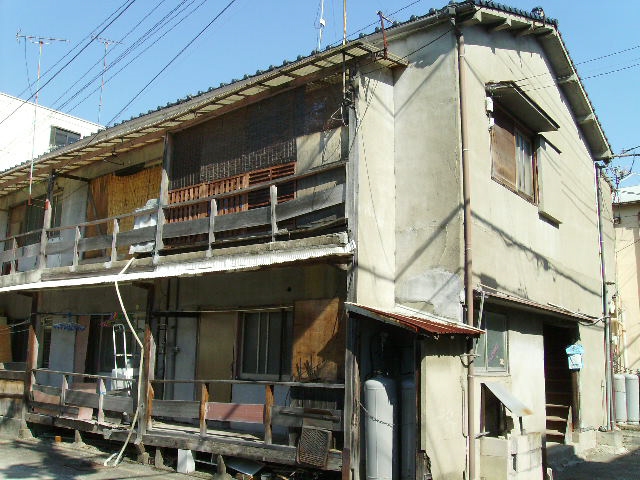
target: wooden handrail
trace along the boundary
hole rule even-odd
[[[100,375],[81,373],[52,370],[43,368],[32,369],[33,373],[37,372],[64,375],[76,377],[80,377],[96,379],[107,379],[125,381],[137,382],[137,377],[131,378],[116,377],[108,375]]]
[[[338,161],[300,173],[263,182],[244,188],[227,192],[185,201],[161,205],[163,209],[180,207],[204,203],[213,200],[217,200],[236,196],[267,188],[273,185],[278,185],[301,179],[310,177],[346,166],[346,161]]]
[[[179,384],[188,384],[192,383],[197,384],[206,384],[210,383],[231,384],[264,385],[268,385],[292,387],[315,388],[338,389],[344,389],[345,384],[329,383],[307,382],[283,381],[255,380],[223,379],[178,379],[174,380],[166,379],[153,379],[150,383]]]

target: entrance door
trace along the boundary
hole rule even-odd
[[[197,318],[191,317],[179,317],[175,323],[175,345],[170,345],[174,358],[174,364],[173,379],[180,380],[193,380],[195,377],[195,364],[196,354],[194,346],[197,336]],[[173,399],[191,401],[195,400],[194,393],[194,383],[177,383],[173,385]]]
[[[200,319],[198,343],[197,370],[197,378],[209,380],[229,380],[233,378],[234,355],[236,340],[237,312],[222,312],[220,313],[203,313]],[[231,384],[211,383],[208,385],[210,401],[218,402],[231,402]]]
[[[543,328],[544,346],[545,395],[546,403],[546,429],[547,441],[565,443],[565,434],[570,420],[574,425],[578,425],[579,408],[577,390],[578,386],[577,379],[578,371],[569,370],[565,349],[576,341],[577,334],[573,326],[566,328],[545,324]],[[571,411],[571,418],[568,417]]]

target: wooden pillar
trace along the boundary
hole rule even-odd
[[[199,417],[200,427],[200,435],[204,438],[207,434],[207,427],[206,420],[207,408],[207,404],[209,400],[209,394],[207,386],[204,382],[201,384],[200,405]]]
[[[142,398],[136,398],[136,404],[139,408],[138,433],[143,436],[147,430],[147,421],[150,416],[151,409],[149,407],[150,396],[153,392],[151,381],[154,377],[155,351],[155,342],[149,325],[147,323],[145,330],[142,355],[144,359],[144,364],[142,369],[139,374],[138,380],[140,383],[140,388],[136,389],[136,396],[139,389]]]
[[[97,384],[96,391],[98,395],[98,405],[97,420],[98,424],[104,423],[104,398],[106,394],[106,388],[104,382],[102,378],[100,378]]]
[[[271,227],[272,241],[275,241],[276,234],[278,233],[277,220],[276,214],[277,198],[277,185],[270,185],[270,209]]]
[[[110,263],[112,264],[117,261],[118,254],[117,251],[117,238],[119,231],[119,223],[118,219],[114,219],[112,229],[112,241],[111,248]]]
[[[38,258],[38,269],[42,269],[46,268],[46,249],[48,241],[48,230],[51,226],[52,210],[52,205],[48,197],[45,201],[45,207],[44,214],[43,225],[41,233],[40,246],[40,250]]]
[[[265,399],[263,419],[264,427],[264,442],[267,444],[272,444],[272,440],[271,411],[274,404],[274,387],[271,383],[265,386]]]
[[[208,239],[208,248],[206,253],[207,257],[212,257],[212,246],[215,242],[215,219],[217,215],[217,203],[215,199],[210,200],[209,226]]]
[[[154,260],[157,261],[160,251],[164,248],[163,239],[163,229],[165,221],[164,206],[168,203],[169,197],[169,178],[173,154],[173,134],[167,133],[165,137],[164,146],[163,165],[161,174],[160,189],[158,201],[157,224],[154,251]]]
[[[360,443],[360,411],[359,406],[360,396],[359,368],[357,354],[358,350],[357,337],[357,320],[345,312],[345,320],[347,324],[346,332],[344,409],[343,414],[344,436],[342,480],[359,479]]]
[[[77,225],[75,228],[74,244],[73,253],[72,266],[72,270],[73,270],[78,266],[79,262],[80,253],[79,248],[79,243],[81,239],[81,233],[80,229]]]

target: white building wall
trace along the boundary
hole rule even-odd
[[[10,115],[10,119],[0,124],[0,172],[30,160],[32,155],[36,157],[50,150],[51,127],[56,127],[76,133],[82,137],[87,136],[97,131],[101,125],[42,106],[37,106],[31,102],[24,102],[23,100],[4,93],[0,93],[0,118],[3,119]],[[34,116],[35,120],[35,133],[34,130]]]

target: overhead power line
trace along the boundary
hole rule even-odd
[[[150,86],[184,51],[189,47],[209,28],[238,0],[232,0],[206,25],[201,29],[199,33],[192,38],[158,73],[152,78],[147,83],[112,119],[106,125],[110,124],[116,119]]]
[[[41,86],[33,93],[36,95],[50,83],[88,47],[95,40],[92,39],[88,42],[69,60]],[[122,11],[115,16],[111,21],[96,34],[96,37],[99,36],[125,12],[136,0],[128,0],[129,2]],[[34,96],[32,95],[26,100],[25,100],[8,115],[0,121],[0,125],[1,125],[12,116]]]

